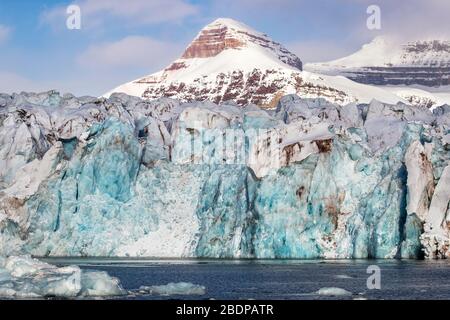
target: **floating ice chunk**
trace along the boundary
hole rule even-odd
[[[139,289],[140,292],[152,294],[163,295],[204,295],[207,289],[203,286],[184,282],[178,283],[170,283],[166,285],[156,286],[141,286]]]
[[[2,280],[0,283],[0,296],[6,297],[27,298],[47,297],[51,296],[58,297],[76,297],[79,293],[81,288],[80,279],[80,269],[76,267],[67,267],[65,268],[56,268],[53,270],[40,270],[33,274],[31,274],[21,277],[13,277],[10,272],[9,275],[3,274]]]
[[[11,257],[5,259],[5,263],[0,262],[0,297],[30,298],[49,297],[64,297],[93,296],[112,296],[125,294],[125,292],[121,287],[118,280],[110,277],[105,272],[84,272],[77,266],[71,266],[60,268],[40,261],[27,256]]]
[[[347,296],[352,295],[352,293],[344,289],[335,287],[323,287],[325,288],[320,288],[317,292],[316,290],[316,294],[320,295],[329,296]]]
[[[340,279],[352,279],[353,277],[348,275],[342,274],[340,275],[336,275],[335,278]]]
[[[4,266],[7,271],[9,271],[12,277],[21,278],[19,277],[31,276],[43,271],[48,270],[55,269],[56,267],[40,261],[36,259],[33,259],[28,256],[13,256],[6,259]]]
[[[81,286],[82,284],[81,295],[84,296],[118,296],[126,294],[126,291],[122,288],[118,279],[110,276],[105,272],[95,271],[88,271],[82,273],[81,278]]]

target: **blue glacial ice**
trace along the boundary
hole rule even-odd
[[[301,99],[294,95],[283,97],[276,110],[263,110],[251,105],[241,108],[228,102],[219,106],[208,102],[181,103],[170,99],[147,101],[117,93],[108,99],[72,96],[50,92],[39,94],[0,95],[0,255],[27,254],[42,256],[201,257],[228,258],[396,258],[445,257],[449,256],[450,196],[450,110],[446,105],[432,111],[403,104],[389,105],[374,101],[369,104],[340,106],[318,99]]]

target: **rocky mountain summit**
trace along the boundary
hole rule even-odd
[[[262,47],[273,53],[278,59],[286,64],[299,70],[302,70],[302,62],[296,55],[290,52],[280,44],[272,40],[266,35],[256,31],[245,25],[234,20],[221,18],[206,26],[193,41],[185,51],[181,58],[182,59],[207,58],[214,57],[225,50],[232,49],[240,50],[245,48],[252,44]]]

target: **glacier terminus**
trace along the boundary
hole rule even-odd
[[[117,93],[108,98],[75,97],[51,91],[39,94],[26,93],[0,96],[0,255],[136,257],[269,258],[444,258],[449,256],[450,138],[449,132],[450,108],[445,105],[431,111],[425,107],[380,102],[337,104],[320,98],[309,99],[290,94],[281,98],[275,109],[268,110],[249,104],[243,107],[233,102],[187,102],[166,98],[148,100]]]

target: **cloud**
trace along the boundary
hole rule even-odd
[[[234,10],[238,10],[243,8],[247,9],[251,9],[258,12],[266,12],[268,13],[274,9],[282,11],[291,8],[295,7],[300,8],[305,2],[305,0],[279,0],[275,1],[271,0],[213,0],[212,2],[214,7],[221,9],[228,8]]]
[[[409,41],[419,40],[436,39],[450,40],[450,20],[448,16],[450,9],[450,1],[434,0],[423,1],[419,0],[400,1],[384,0],[348,0],[336,2],[329,6],[322,6],[328,10],[333,6],[337,9],[335,15],[328,15],[320,22],[323,28],[316,29],[321,33],[315,37],[291,42],[286,45],[305,62],[320,62],[333,60],[347,56],[359,50],[361,46],[379,35],[385,36],[396,43],[405,43]],[[373,4],[379,5],[381,12],[381,30],[369,30],[365,24],[369,16],[366,11],[367,7]],[[313,15],[317,17],[319,10],[315,4],[310,7],[304,7],[307,15]],[[326,30],[331,30],[337,28],[338,33],[332,36],[326,34]],[[319,6],[331,2],[327,0],[315,0]],[[352,14],[347,16],[345,4]],[[337,3],[341,3],[341,9]]]
[[[450,1],[436,0],[429,0],[425,1],[419,0],[401,1],[395,1],[381,0],[379,4],[382,16],[382,31],[407,40],[411,39],[426,38],[435,38],[450,39],[450,19],[448,19],[450,8]]]
[[[354,41],[360,41],[365,38],[381,34],[388,34],[404,40],[423,38],[443,38],[450,39],[450,0],[413,0],[403,1],[381,0],[288,0],[273,1],[267,0],[213,0],[213,16],[225,12],[245,20],[248,17],[264,26],[264,19],[270,18],[278,31],[282,25],[288,27],[297,25],[308,26],[308,30],[302,29],[297,31],[301,37],[308,33],[318,31],[319,35],[325,33],[332,34],[339,31],[343,38],[349,33],[359,37]],[[366,21],[368,17],[366,10],[369,6],[375,4],[381,8],[382,29],[378,32],[367,30]],[[292,33],[297,30],[287,30]]]
[[[3,25],[0,25],[0,44],[5,42],[9,37],[11,32],[11,28],[7,26]]]
[[[72,3],[79,6],[81,10],[82,28],[88,28],[101,25],[112,19],[116,22],[144,25],[173,22],[179,22],[184,18],[198,13],[198,7],[191,4],[184,0],[83,0],[79,0]],[[41,22],[53,25],[65,26],[65,20],[67,17],[65,6],[57,6],[43,12],[41,16]]]
[[[342,43],[337,42],[309,40],[310,41],[304,41],[287,43],[286,46],[289,50],[295,54],[305,63],[329,61],[348,55],[354,52],[354,50],[342,45]]]
[[[81,96],[84,95],[100,95],[109,90],[115,85],[117,84],[117,79],[115,79],[109,75],[106,76],[98,73],[93,75],[76,74],[71,74],[71,77],[65,78],[55,79],[51,81],[42,79],[34,80],[16,72],[6,72],[0,71],[0,93],[4,93],[9,94],[25,92],[44,92],[52,90],[56,90],[62,93],[67,92]],[[73,77],[75,75],[75,80]]]
[[[35,82],[19,74],[12,72],[0,72],[0,83],[1,93],[6,93],[10,94],[16,92],[14,93],[19,93],[23,91],[36,91],[34,92],[46,90],[45,85],[41,82]]]
[[[89,68],[126,68],[133,67],[140,68],[144,71],[164,67],[179,55],[181,50],[180,46],[175,44],[141,36],[130,36],[114,42],[108,42],[92,45],[79,56],[77,60],[80,65]]]
[[[365,14],[364,19],[351,19],[347,22],[351,32],[355,35],[359,31],[360,38],[377,35],[386,35],[403,42],[413,40],[440,39],[450,40],[450,19],[447,18],[450,11],[450,1],[442,0],[429,0],[425,1],[421,0],[397,1],[387,0],[347,0],[347,5],[359,8],[357,12],[361,12]],[[381,30],[377,31],[371,31],[367,29],[365,23],[368,16],[364,10],[369,6],[374,4],[379,6],[381,10]],[[339,15],[333,23],[337,24]]]

